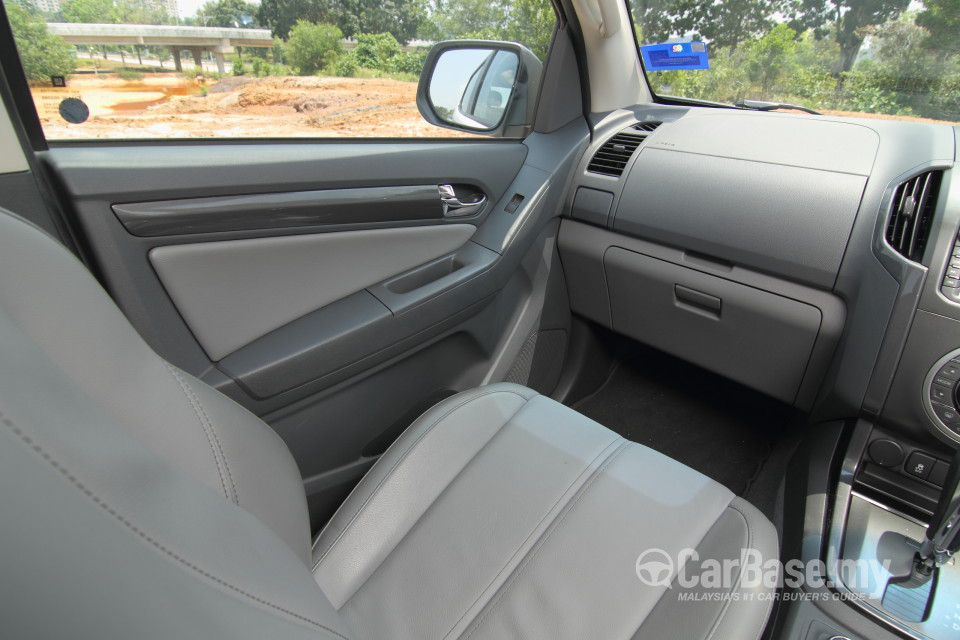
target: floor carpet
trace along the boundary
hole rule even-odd
[[[605,383],[600,389],[573,405],[575,409],[629,439],[657,450],[697,470],[751,501],[767,513],[774,508],[777,486],[753,486],[760,479],[767,485],[779,484],[783,470],[762,469],[768,459],[782,466],[797,441],[796,435],[803,423],[803,414],[784,404],[729,380],[658,351],[636,346],[622,356]]]

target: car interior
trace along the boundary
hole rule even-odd
[[[486,138],[48,142],[44,139],[4,16],[0,25],[0,510],[0,624],[10,638],[705,638],[811,640],[960,639],[960,528],[960,172],[955,173],[960,126],[688,104],[654,96],[646,81],[626,6],[617,0],[558,0],[558,25],[545,63],[514,42],[450,41],[434,45],[424,66],[416,101],[426,121]],[[430,74],[477,50],[487,56],[450,109],[442,108]],[[683,579],[711,563],[734,567],[722,587]],[[745,555],[773,566],[773,580],[749,580]],[[643,560],[656,550],[666,574],[645,581]],[[790,564],[807,568],[802,584],[787,579]]]

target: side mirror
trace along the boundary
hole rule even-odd
[[[543,65],[530,50],[516,43],[475,40],[452,40],[438,43],[432,47],[426,58],[419,82],[417,100],[418,110],[427,121],[437,126],[497,137],[524,137],[532,130]]]

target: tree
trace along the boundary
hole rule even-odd
[[[916,24],[926,29],[931,34],[931,42],[935,43],[937,47],[949,49],[953,51],[960,51],[960,3],[955,0],[923,0],[925,10],[916,16]]]
[[[67,44],[60,37],[48,32],[44,18],[38,13],[17,2],[10,2],[5,5],[23,68],[27,77],[30,82],[43,82],[53,75],[66,75],[74,70],[75,60]]]
[[[463,38],[474,34],[487,33],[496,34],[502,32],[506,27],[510,9],[509,4],[500,0],[458,0],[444,3],[435,13],[434,17],[443,38]]]
[[[775,17],[782,14],[786,7],[784,0],[727,0],[723,2],[711,3],[694,2],[693,6],[699,11],[690,13],[690,30],[696,31],[699,36],[710,41],[712,46],[736,48],[743,43],[768,33],[776,26]],[[686,25],[681,20],[677,26],[680,30]]]
[[[340,39],[344,36],[338,27],[328,24],[315,24],[300,19],[290,31],[286,47],[286,56],[289,63],[299,75],[312,75],[335,60],[341,49]]]
[[[544,60],[552,35],[557,16],[550,3],[543,0],[515,0],[511,2],[501,2],[497,0],[461,0],[457,2],[448,2],[437,11],[434,17],[437,30],[441,38],[468,38],[515,41],[525,45]]]
[[[673,22],[676,17],[675,11],[677,0],[631,0],[629,4],[635,24],[639,32],[637,36],[640,44],[652,44],[666,41],[674,33]]]
[[[259,7],[255,4],[246,0],[208,0],[197,12],[197,18],[199,26],[234,27],[253,27],[260,26],[257,19]]]
[[[260,24],[268,26],[277,37],[285,38],[298,20],[305,20],[309,22],[335,24],[347,37],[362,33],[391,33],[399,42],[404,43],[415,37],[421,24],[427,21],[426,0],[262,0],[258,15]]]
[[[61,6],[63,18],[66,22],[81,23],[117,23],[117,11],[113,0],[66,0]]]
[[[162,3],[154,0],[115,0],[116,22],[130,24],[160,25],[172,23],[172,18],[167,12],[166,6]]]
[[[777,24],[768,34],[761,38],[747,43],[744,48],[747,55],[746,62],[746,68],[749,79],[758,85],[761,92],[760,99],[768,99],[773,98],[773,90],[781,80],[791,80],[794,65],[793,60],[797,44],[796,37],[796,32],[785,24]]]
[[[401,46],[391,33],[382,33],[380,34],[357,34],[357,46],[353,49],[353,53],[359,66],[371,69],[386,69],[388,61],[401,53]]]
[[[900,16],[908,7],[910,0],[800,0],[796,13],[789,26],[800,32],[813,28],[821,38],[831,32],[840,47],[840,71],[851,71],[870,27],[883,24]]]
[[[642,43],[649,44],[665,41],[672,36],[677,36],[709,40],[712,47],[728,47],[735,49],[744,42],[764,35],[776,24],[776,18],[786,11],[789,0],[726,0],[722,2],[703,2],[699,0],[632,0],[631,5],[635,22],[640,27]]]

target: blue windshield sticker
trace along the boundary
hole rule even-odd
[[[640,46],[645,67],[649,71],[709,69],[709,64],[706,43],[698,41],[689,42],[668,43]]]

